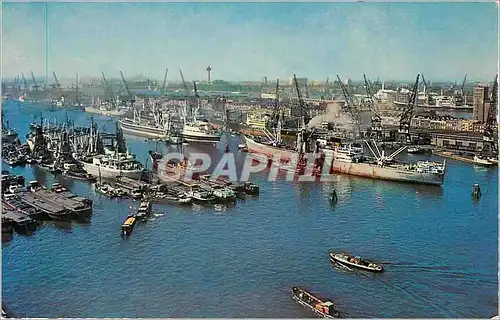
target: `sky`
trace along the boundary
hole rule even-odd
[[[265,75],[270,79],[287,79],[293,74],[321,81],[335,78],[337,74],[342,78],[361,79],[363,73],[374,80],[379,76],[384,80],[413,80],[417,73],[423,73],[426,79],[433,81],[449,80],[461,81],[466,72],[471,80],[492,81],[497,71],[498,57],[498,9],[496,3],[385,3],[381,2],[323,3],[59,3],[32,2],[15,3],[2,2],[2,74],[5,79],[22,73],[29,76],[31,69],[36,76],[50,76],[54,70],[59,78],[74,78],[77,71],[83,76],[100,76],[102,71],[109,77],[119,77],[120,69],[128,79],[140,74],[162,81],[166,66],[169,70],[168,82],[180,81],[179,68],[187,80],[207,80],[207,65],[212,67],[212,79],[260,81]]]

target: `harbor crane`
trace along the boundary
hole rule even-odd
[[[186,94],[187,94],[189,90],[183,74],[181,69],[179,69],[179,70],[181,77],[184,88],[186,92]]]
[[[33,87],[34,91],[38,91],[39,87],[40,87],[37,83],[34,76],[33,71],[31,71],[31,75],[33,83]]]
[[[193,81],[194,91],[194,95],[196,99],[199,99],[199,96],[197,88],[196,83],[197,82]]]
[[[367,96],[367,104],[371,112],[371,125],[370,136],[376,139],[376,140],[380,140],[382,136],[382,126],[381,124],[382,120],[379,114],[373,98],[373,93],[371,87],[371,85],[368,80],[365,74],[363,74],[365,84],[365,88]]]
[[[55,83],[54,85],[53,83],[53,87],[58,89],[61,88],[61,84],[60,84],[56,75],[54,71],[53,70],[53,75]]]
[[[165,71],[164,78],[162,88],[162,94],[165,95],[167,77],[168,73],[168,69],[167,67]]]
[[[467,78],[467,74],[465,74],[462,84],[459,90],[455,91],[455,97],[454,95],[455,104],[459,106],[464,104],[466,101],[465,85]]]
[[[337,74],[337,79],[340,86],[345,99],[345,109],[350,115],[352,119],[353,123],[353,124],[358,126],[358,135],[360,132],[360,123],[361,121],[357,102],[356,101],[354,95],[351,94],[348,89],[342,81],[338,75]]]
[[[129,100],[133,108],[133,104],[135,103],[135,96],[131,91],[129,88],[128,83],[127,83],[123,74],[121,70],[120,73],[120,75],[126,91],[128,96],[129,96]]]
[[[21,72],[23,83],[23,91],[29,91],[29,87],[26,79],[23,73],[24,72]]]
[[[402,114],[400,118],[399,125],[398,133],[399,135],[398,140],[407,143],[411,143],[411,138],[409,132],[415,106],[417,100],[416,98],[418,93],[418,89],[420,74],[417,74],[417,76],[413,89],[410,94],[407,105]]]
[[[495,143],[495,125],[497,113],[496,114],[497,109],[498,97],[497,98],[498,82],[498,75],[496,75],[493,86],[486,122],[484,126],[483,133],[483,149],[482,151],[483,155],[492,156],[497,156],[498,149]]]
[[[112,87],[111,86],[107,80],[103,71],[102,70],[103,81],[105,86],[105,90],[110,100],[111,105],[116,109],[117,106],[116,105],[114,96],[112,91]]]

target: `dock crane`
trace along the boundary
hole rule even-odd
[[[29,91],[29,87],[26,79],[22,71],[21,74],[23,82],[23,91]]]
[[[135,95],[131,92],[122,72],[123,71],[120,71],[120,75],[125,88],[128,96],[129,96],[129,100],[132,106],[135,102]]]
[[[162,88],[162,94],[165,94],[166,86],[167,77],[168,73],[168,69],[167,67],[165,71],[164,78]]]
[[[356,102],[354,97],[349,91],[338,75],[337,74],[337,79],[340,86],[345,99],[345,109],[350,115],[352,119],[354,126],[355,124],[358,128],[358,135],[360,131],[359,125],[360,127],[360,116],[357,102]]]
[[[498,75],[496,75],[493,86],[486,122],[484,126],[483,133],[483,147],[482,154],[489,156],[497,156],[498,149],[495,143],[495,127],[496,115],[498,99],[497,95],[498,85]]]
[[[194,95],[196,99],[199,99],[199,96],[197,88],[196,83],[197,82],[193,81],[194,91]]]
[[[31,75],[33,83],[33,87],[34,91],[38,91],[39,87],[40,87],[37,83],[34,76],[33,71],[31,71]]]
[[[455,98],[454,96],[455,102],[455,104],[459,106],[464,104],[466,101],[465,85],[467,78],[467,74],[465,74],[462,84],[459,90],[455,92]]]
[[[103,71],[102,70],[103,81],[105,86],[105,90],[107,93],[110,100],[111,105],[116,109],[117,106],[116,105],[114,97],[111,86],[107,80]]]
[[[363,74],[368,103],[367,104],[371,112],[371,129],[370,136],[376,139],[376,140],[380,140],[382,133],[382,128],[381,124],[382,120],[380,116],[377,111],[377,108],[373,99],[373,93],[371,87],[371,85],[368,80],[365,74]]]
[[[54,71],[53,70],[53,75],[55,83],[54,85],[53,83],[53,87],[59,89],[61,88],[61,84],[60,84],[56,75]]]
[[[406,143],[411,143],[411,138],[409,132],[410,127],[414,109],[416,102],[416,98],[418,93],[418,89],[420,74],[417,74],[417,77],[413,89],[410,94],[407,105],[400,118],[399,125],[398,133],[399,135],[398,140],[402,141]]]
[[[179,70],[183,84],[184,88],[186,92],[186,94],[187,94],[189,90],[183,74],[181,69],[179,69]]]

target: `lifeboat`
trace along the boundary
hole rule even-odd
[[[352,270],[352,267],[369,271],[376,272],[383,272],[384,270],[382,265],[371,261],[366,260],[362,260],[359,256],[353,256],[346,253],[339,253],[329,252],[329,256],[330,260],[333,264],[339,265],[347,269]]]

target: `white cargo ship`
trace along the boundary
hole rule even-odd
[[[365,156],[363,147],[359,145],[350,144],[337,147],[333,149],[323,149],[322,151],[327,159],[333,157],[333,162],[330,171],[376,179],[417,183],[424,184],[439,185],[443,185],[446,169],[446,160],[442,163],[431,162],[427,161],[420,161],[416,163],[404,163],[393,160],[393,155],[387,157],[382,154],[377,158],[369,158]],[[292,149],[279,148],[274,146],[257,142],[250,138],[245,136],[245,142],[250,152],[264,154],[270,159],[277,161],[288,161],[294,157],[298,157],[299,153]]]
[[[134,154],[126,153],[110,153],[88,157],[79,161],[85,171],[94,176],[106,179],[114,179],[118,176],[126,177],[137,180],[140,180],[142,176],[143,168],[142,164],[136,160]]]
[[[190,142],[212,143],[216,143],[220,141],[222,134],[222,132],[214,127],[207,121],[194,120],[196,121],[185,123],[182,132],[182,136],[183,140]]]

